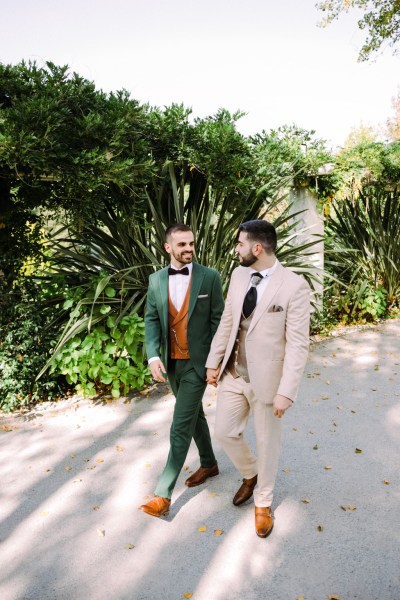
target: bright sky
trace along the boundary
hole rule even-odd
[[[239,121],[238,129],[246,135],[293,123],[305,129],[314,129],[318,138],[326,139],[331,146],[341,145],[354,126],[384,124],[393,111],[391,101],[398,91],[400,82],[400,56],[393,57],[389,48],[373,63],[356,63],[363,36],[358,29],[356,12],[345,16],[325,29],[316,26],[322,15],[315,8],[315,0],[0,0],[1,35],[0,40],[0,59],[3,64],[34,60],[40,65],[49,60],[59,65],[68,64],[71,70],[94,82],[98,88],[108,92],[125,88],[138,100],[162,107],[178,101],[193,109],[194,116],[203,117],[216,113],[220,106],[233,112],[240,108],[248,114]]]

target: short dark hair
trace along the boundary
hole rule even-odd
[[[175,223],[173,224],[172,224],[166,229],[165,234],[165,240],[167,243],[173,233],[180,231],[192,231],[191,227],[185,224],[179,223]]]
[[[245,232],[249,241],[256,243],[256,242],[261,243],[265,251],[269,254],[275,253],[277,246],[277,236],[275,228],[272,224],[267,221],[260,219],[245,222],[239,225],[239,232]]]

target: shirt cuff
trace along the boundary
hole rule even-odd
[[[155,361],[158,360],[159,360],[161,359],[157,356],[153,357],[152,357],[148,359],[148,364],[150,364]]]

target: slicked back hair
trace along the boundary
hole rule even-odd
[[[166,229],[165,234],[165,241],[168,243],[171,236],[173,234],[176,232],[181,231],[183,232],[190,231],[193,233],[191,228],[188,225],[180,223],[176,223],[172,224]]]
[[[275,254],[277,246],[277,236],[275,228],[272,224],[262,219],[253,220],[242,223],[239,227],[239,233],[243,232],[247,234],[247,239],[253,243],[260,243],[267,254]]]

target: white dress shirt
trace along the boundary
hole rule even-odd
[[[193,267],[193,263],[191,263],[186,265],[189,271],[189,275],[182,275],[178,273],[174,275],[169,275],[168,280],[168,288],[172,303],[179,313],[182,306],[190,283],[192,272]],[[148,364],[156,360],[160,360],[158,356],[148,358]],[[171,264],[170,266],[175,269],[175,267]],[[176,269],[177,271],[182,270],[180,269]]]
[[[259,283],[256,287],[257,295],[257,305],[262,297],[269,282],[270,278],[273,274],[276,269],[278,264],[276,259],[273,266],[269,268],[262,271],[257,271],[252,268],[249,269],[250,273],[250,277],[249,281],[248,290],[251,286],[251,276],[255,273],[260,273],[263,277]]]

